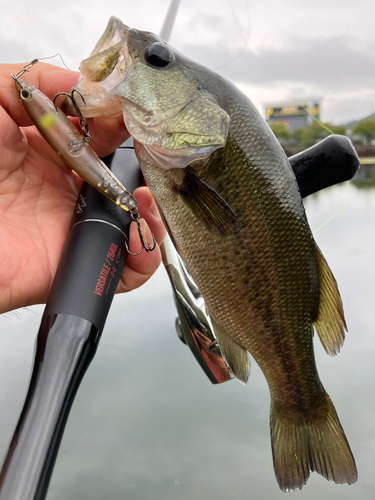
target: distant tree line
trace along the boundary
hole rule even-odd
[[[330,135],[329,129],[333,134],[348,135],[345,125],[333,125],[329,123],[324,123],[323,126],[315,121],[305,127],[290,132],[286,124],[279,122],[271,122],[268,124],[282,145],[302,145],[304,148],[309,147]],[[354,139],[354,142],[359,143],[368,144],[375,139],[375,119],[367,118],[356,123],[351,130],[350,136]]]
[[[355,136],[359,136],[364,138],[364,143],[367,144],[373,140],[375,139],[375,120],[370,118],[366,118],[356,123],[352,130],[352,135]]]

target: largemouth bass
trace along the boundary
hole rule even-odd
[[[333,405],[318,376],[313,349],[313,329],[317,333],[326,351],[332,355],[338,353],[344,341],[345,320],[337,284],[311,233],[293,172],[282,149],[267,125],[251,102],[233,85],[215,73],[181,55],[154,34],[129,28],[113,17],[107,28],[90,57],[81,63],[81,76],[77,85],[87,104],[80,109],[85,117],[123,113],[125,123],[134,140],[135,150],[145,178],[161,211],[168,231],[204,298],[215,333],[226,360],[236,378],[245,384],[249,373],[249,350],[265,375],[271,394],[271,439],[275,473],[281,490],[302,488],[312,470],[337,483],[355,483],[357,476],[355,461]]]

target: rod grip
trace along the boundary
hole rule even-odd
[[[352,179],[360,166],[360,162],[354,146],[348,137],[334,134],[330,136],[309,148],[289,158],[289,161],[296,177],[300,193],[303,198],[330,186]]]

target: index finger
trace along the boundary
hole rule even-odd
[[[44,93],[51,101],[57,93],[64,92],[69,92],[76,83],[79,76],[79,72],[74,72],[67,70],[45,63],[37,63],[26,73],[21,77],[26,81]],[[0,106],[4,108],[7,113],[19,127],[24,127],[33,125],[23,106],[20,100],[12,78],[10,73],[17,74],[26,65],[20,64],[4,64],[0,66]],[[129,135],[123,123],[122,115],[108,120],[94,119],[90,124],[90,132],[93,139],[91,145],[98,155],[102,157],[111,153],[127,139]],[[77,119],[72,119],[72,121],[77,126]]]

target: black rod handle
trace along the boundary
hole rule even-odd
[[[130,215],[105,198],[89,185],[84,184],[78,198],[71,229],[67,238],[38,333],[32,376],[24,405],[0,475],[0,500],[41,500],[45,498],[65,426],[73,400],[86,370],[94,356],[105,322],[126,258],[125,242],[131,220]],[[113,154],[105,159],[106,163],[129,190],[133,191],[141,182],[141,174],[132,149],[120,148]]]
[[[359,159],[355,149],[352,143],[348,137],[334,134],[330,136],[311,147],[289,158],[290,163],[294,171],[301,195],[303,198],[325,188],[353,178],[360,165]]]
[[[2,470],[0,482],[1,486],[0,495],[1,500],[41,500],[45,498],[56,457],[72,402],[82,378],[96,350],[100,332],[88,321],[73,315],[58,314],[43,317],[39,331],[33,371],[25,403]]]

